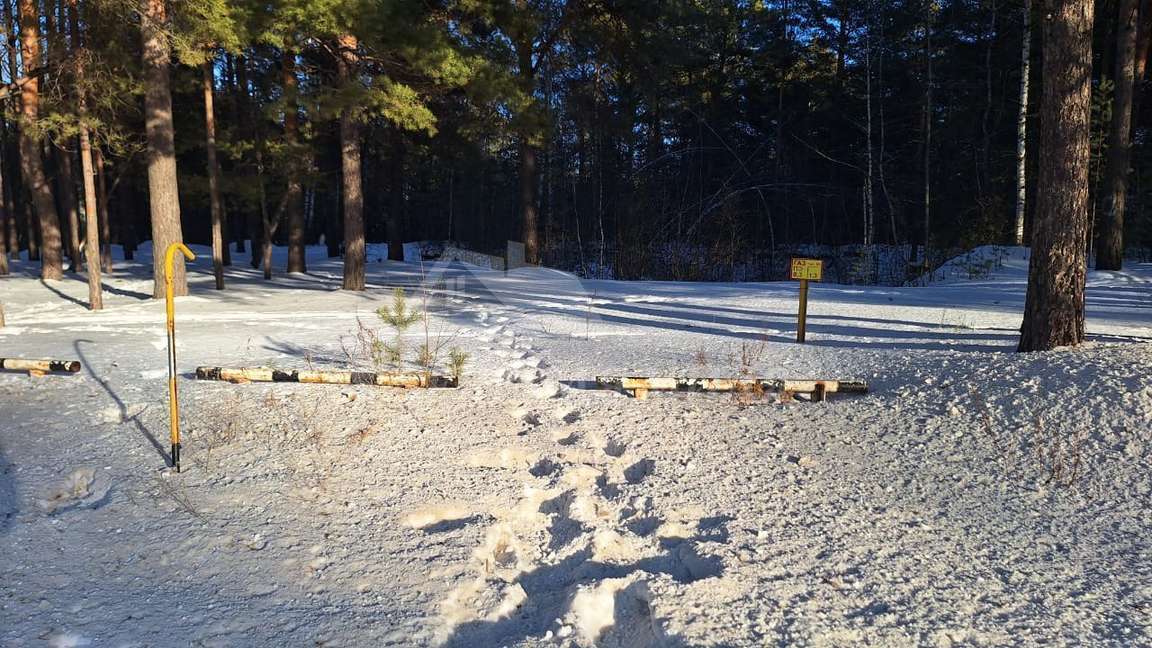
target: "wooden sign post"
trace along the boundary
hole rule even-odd
[[[790,265],[790,279],[800,281],[799,304],[797,339],[798,343],[805,343],[807,306],[809,287],[809,281],[822,281],[823,262],[821,259],[793,258]]]

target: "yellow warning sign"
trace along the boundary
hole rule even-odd
[[[794,280],[799,280],[822,281],[823,263],[822,259],[796,258],[791,259],[790,274],[790,278]]]

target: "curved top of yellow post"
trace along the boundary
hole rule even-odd
[[[165,267],[166,271],[165,277],[166,283],[171,284],[172,280],[174,256],[177,249],[184,255],[187,260],[194,260],[196,257],[186,245],[181,242],[174,242],[167,247],[166,254],[166,263]]]
[[[166,306],[168,326],[170,329],[174,327],[173,286],[173,270],[174,254],[178,249],[189,260],[194,260],[195,256],[188,247],[181,242],[176,242],[169,245],[166,251],[165,280],[166,296]]]

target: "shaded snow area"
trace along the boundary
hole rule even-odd
[[[587,282],[543,268],[500,273],[451,266],[370,261],[365,293],[339,291],[340,263],[310,249],[310,273],[262,281],[238,254],[225,292],[214,292],[204,257],[192,264],[191,295],[177,301],[185,471],[165,470],[168,441],[163,303],[153,301],[145,264],[120,262],[107,282],[106,311],[88,314],[83,277],[43,285],[25,261],[0,286],[9,326],[0,330],[0,356],[78,358],[85,368],[77,376],[0,376],[0,646],[753,646],[1150,645],[1152,622],[1152,265],[1089,275],[1087,344],[1079,349],[1016,355],[1027,262],[1021,250],[1002,250],[992,268],[926,287],[889,288],[813,286],[807,345],[794,344],[796,285]],[[409,288],[409,305],[431,313],[403,338],[409,357],[426,342],[471,353],[461,389],[406,390],[360,386],[196,382],[190,374],[197,365],[362,368],[363,327],[393,339],[373,310],[390,302],[392,285]],[[774,395],[653,393],[646,401],[592,388],[596,374],[865,379],[872,391],[816,403]]]

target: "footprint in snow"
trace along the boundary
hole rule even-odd
[[[511,411],[510,414],[513,418],[532,426],[538,426],[542,423],[540,415],[525,408],[518,408]]]
[[[562,446],[569,446],[575,444],[581,437],[579,433],[573,432],[560,431],[553,433],[552,438],[553,441]]]
[[[540,363],[539,359],[534,359],[522,358],[520,359],[512,360],[509,364],[510,368],[517,370],[528,368],[537,369]]]
[[[514,368],[510,368],[504,371],[503,376],[506,381],[514,384],[529,383],[535,383],[541,380],[540,372],[534,368],[524,368],[518,369]]]
[[[622,456],[628,448],[627,444],[617,439],[612,438],[607,440],[603,448],[605,454],[611,457],[618,458]]]
[[[538,386],[532,393],[533,397],[543,400],[561,397],[564,393],[563,387],[556,381],[552,379],[543,379]]]
[[[655,461],[648,458],[644,458],[625,469],[624,474],[625,480],[630,484],[640,484],[645,478],[654,473],[655,469]]]
[[[579,410],[565,407],[561,407],[554,410],[553,414],[556,419],[566,424],[571,424],[581,419],[581,413]]]

